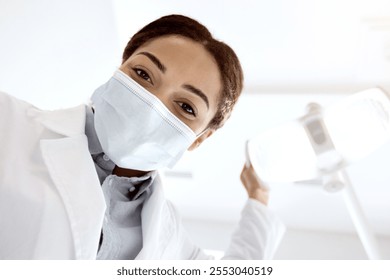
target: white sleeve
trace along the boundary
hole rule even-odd
[[[257,200],[249,199],[242,211],[240,221],[238,226],[234,232],[229,246],[223,259],[272,259],[285,232],[285,227],[281,220],[266,206]]]
[[[222,259],[246,259],[250,260],[265,259],[272,259],[285,232],[285,226],[280,220],[268,207],[256,200],[249,198],[241,213],[241,218],[239,223],[232,236],[230,244]],[[198,259],[210,259],[212,257],[204,253],[202,250],[198,249],[192,257]]]

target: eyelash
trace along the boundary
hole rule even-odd
[[[133,68],[133,70],[136,74],[138,76],[148,82],[152,84],[153,84],[153,83],[150,77],[147,72],[141,69],[137,68]]]
[[[178,102],[178,104],[186,114],[193,115],[195,118],[196,116],[195,111],[192,107],[192,106],[186,103],[182,102]]]

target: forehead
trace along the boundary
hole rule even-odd
[[[151,53],[157,57],[166,67],[166,78],[179,85],[188,84],[200,89],[206,94],[212,103],[213,107],[217,106],[222,87],[221,76],[218,66],[213,56],[199,43],[185,37],[172,35],[155,38],[149,41],[138,48],[130,58],[136,56],[138,53],[146,51]]]

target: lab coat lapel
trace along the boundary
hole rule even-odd
[[[58,134],[58,138],[42,139],[40,143],[43,158],[53,181],[64,203],[68,215],[73,236],[76,259],[95,259],[96,255],[105,208],[105,203],[93,162],[89,153],[87,137],[84,132],[85,126],[85,115],[86,117],[85,104],[71,109],[54,111],[41,111],[29,112],[37,118],[50,130]]]
[[[177,220],[171,205],[166,201],[163,191],[161,179],[158,174],[152,186],[152,193],[146,200],[143,206],[142,213],[141,212],[142,224],[143,248],[135,259],[172,259],[174,252],[171,250],[179,246],[172,246],[172,242],[177,231]]]

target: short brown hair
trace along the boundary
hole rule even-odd
[[[239,61],[233,50],[226,44],[213,38],[211,34],[207,28],[195,20],[185,16],[179,15],[168,15],[160,18],[150,23],[137,32],[129,41],[123,53],[122,64],[142,45],[152,39],[169,35],[177,35],[189,38],[203,45],[206,50],[213,56],[218,66],[221,76],[222,88],[218,104],[217,112],[208,125],[209,128],[216,129],[220,128],[229,117],[233,108],[241,93],[243,86],[243,72]]]

